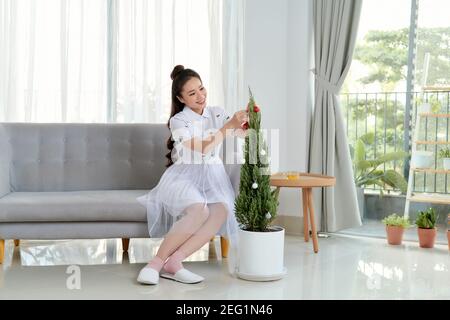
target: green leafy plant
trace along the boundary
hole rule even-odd
[[[420,228],[427,229],[431,229],[435,228],[436,223],[437,219],[437,214],[434,208],[430,208],[427,210],[423,211],[419,211],[416,220],[415,224]]]
[[[235,201],[235,209],[236,217],[242,229],[247,231],[264,232],[270,231],[269,227],[272,221],[276,218],[278,205],[279,187],[271,191],[270,182],[270,166],[268,154],[268,148],[261,130],[261,110],[256,104],[252,93],[249,89],[250,96],[248,106],[249,118],[249,122],[244,124],[244,128],[248,129],[249,133],[245,138],[244,152],[245,162],[241,168],[239,194]]]
[[[444,148],[439,151],[439,157],[442,158],[450,158],[450,150],[447,146],[447,148]]]
[[[408,154],[402,151],[399,151],[387,153],[375,159],[370,160],[366,159],[366,146],[374,144],[374,133],[367,133],[359,138],[355,143],[353,164],[354,164],[355,183],[357,187],[362,187],[370,185],[377,185],[383,188],[387,185],[393,188],[399,189],[402,193],[406,193],[407,189],[407,183],[404,177],[396,171],[391,169],[385,170],[378,168],[381,166],[389,162],[403,160]]]
[[[389,226],[395,226],[405,228],[409,228],[411,225],[409,219],[398,215],[399,214],[394,213],[382,219],[382,223]]]

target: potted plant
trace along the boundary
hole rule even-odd
[[[449,251],[450,249],[450,212],[448,215],[448,228],[447,233],[448,245]]]
[[[419,211],[416,220],[416,224],[418,227],[418,231],[419,243],[420,247],[425,248],[433,248],[435,242],[437,231],[436,225],[437,217],[436,212],[434,208],[430,208],[425,211]]]
[[[439,152],[439,157],[443,159],[443,166],[444,170],[450,170],[450,149],[448,147],[441,149]]]
[[[277,226],[271,226],[272,221],[276,218],[278,203],[278,191],[270,189],[270,172],[268,150],[260,128],[261,112],[255,101],[251,91],[248,105],[249,123],[243,124],[249,131],[245,138],[244,153],[245,161],[241,168],[239,192],[235,202],[235,209],[236,217],[240,225],[239,236],[239,260],[237,268],[237,276],[247,280],[262,281],[276,280],[283,277],[286,272],[284,265],[284,228]]]
[[[413,154],[411,161],[411,165],[415,168],[430,168],[432,165],[434,156],[433,152],[429,151],[415,151]]]
[[[431,113],[432,111],[432,109],[430,103],[422,103],[419,107],[419,109],[418,107],[420,113]]]
[[[386,226],[387,240],[389,244],[394,245],[401,245],[404,232],[405,229],[411,226],[408,218],[402,217],[395,213],[394,213],[381,220]]]
[[[434,113],[439,113],[442,107],[442,104],[440,100],[434,95],[429,96],[426,102],[424,99],[420,97],[417,98],[417,111],[420,113],[427,113],[425,114]]]
[[[390,162],[403,160],[408,155],[404,151],[399,151],[387,153],[375,159],[366,159],[367,157],[366,147],[374,144],[375,140],[374,133],[368,133],[358,138],[356,142],[353,151],[354,178],[357,189],[358,203],[361,216],[362,219],[365,208],[364,199],[364,186],[377,185],[383,187],[387,185],[393,188],[398,189],[404,194],[407,190],[407,183],[404,177],[396,171],[391,169],[383,170],[384,165]],[[380,194],[382,195],[382,190],[380,190]]]

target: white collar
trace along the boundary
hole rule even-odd
[[[203,111],[202,115],[199,114],[192,110],[190,107],[186,106],[183,108],[183,112],[185,112],[188,117],[192,120],[199,120],[203,118],[209,118],[210,116],[210,114],[208,106],[206,106],[203,110]]]

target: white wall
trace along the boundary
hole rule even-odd
[[[245,47],[245,86],[251,86],[257,102],[262,107],[262,126],[267,129],[279,129],[279,147],[280,157],[279,171],[293,170],[307,171],[308,140],[311,112],[311,76],[309,70],[311,66],[311,18],[312,8],[311,0],[246,0]],[[300,191],[296,189],[282,189],[280,196],[279,214],[300,216]]]
[[[287,102],[287,63],[286,59],[287,37],[287,0],[246,0],[246,19],[244,40],[245,44],[244,51],[245,56],[244,61],[244,84],[251,87],[257,103],[262,109],[262,124],[265,129],[280,129],[280,154],[286,154],[287,126],[286,106]],[[286,157],[280,157],[280,168],[286,167]]]

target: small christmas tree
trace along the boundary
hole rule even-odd
[[[261,116],[260,108],[256,104],[251,90],[249,89],[250,96],[247,110],[249,113],[249,123],[244,124],[244,128],[249,130],[245,139],[244,152],[245,162],[241,168],[239,194],[235,202],[235,209],[236,217],[243,230],[264,232],[269,231],[268,227],[275,218],[277,213],[279,189],[271,190],[270,185],[270,166],[267,146],[265,142],[260,128]]]

